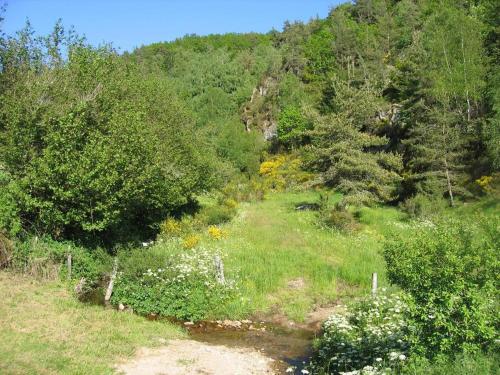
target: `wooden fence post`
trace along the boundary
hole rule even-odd
[[[214,258],[214,262],[216,273],[216,278],[218,283],[221,284],[225,284],[224,267],[222,260],[219,255],[216,255]]]
[[[71,280],[72,272],[72,257],[71,253],[68,253],[67,258],[67,263],[68,279]]]
[[[112,293],[117,272],[118,263],[118,259],[116,258],[115,258],[112,272],[106,293],[104,299],[105,305],[109,305],[109,303]]]
[[[377,273],[375,272],[373,273],[372,274],[372,295],[375,295],[377,293],[378,281]]]

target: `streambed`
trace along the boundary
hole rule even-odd
[[[312,353],[312,341],[315,335],[313,330],[296,327],[292,328],[285,328],[275,324],[263,322],[242,324],[241,328],[235,328],[223,326],[216,322],[201,322],[187,327],[190,337],[194,340],[214,345],[222,345],[233,348],[248,348],[256,350],[262,353],[262,354],[275,360],[275,369],[278,374],[284,374],[287,368],[291,367],[295,367],[295,371],[290,373],[301,374],[301,370],[308,361]]]

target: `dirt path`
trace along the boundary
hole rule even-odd
[[[218,345],[212,345],[191,340],[171,340],[166,346],[156,349],[141,348],[135,358],[128,362],[115,366],[119,373],[130,375],[253,375],[276,374],[272,367],[274,361],[255,350],[234,348]]]

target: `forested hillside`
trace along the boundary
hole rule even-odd
[[[226,330],[219,319],[253,319],[295,327],[322,309],[333,309],[317,336],[311,361],[289,371],[318,374],[424,374],[469,373],[486,374],[498,370],[499,225],[500,135],[500,2],[493,0],[359,0],[332,7],[327,17],[303,22],[287,21],[279,32],[186,36],[173,41],[154,43],[121,54],[111,45],[94,46],[59,20],[49,35],[39,36],[29,23],[14,35],[0,35],[0,268],[0,284],[10,285],[9,304],[2,311],[7,316],[23,292],[13,287],[19,275],[64,283],[64,300],[98,301],[152,319],[165,317],[193,327],[197,321],[209,321]],[[0,340],[0,372],[44,371],[39,363],[24,362],[21,354],[29,343],[6,317],[10,338],[22,343],[11,348]],[[101,334],[115,345],[105,361],[114,361],[137,342],[152,340],[149,328],[141,332],[144,321],[114,316],[115,324],[131,324],[133,335],[123,344],[107,332]],[[60,366],[62,373],[102,371],[113,364],[79,358],[70,367],[50,356],[50,366]],[[389,291],[366,297],[372,271]],[[50,295],[54,284],[42,284],[42,295]],[[182,336],[167,323],[166,336]],[[47,314],[57,316],[65,307],[49,308]],[[84,307],[72,304],[71,309],[83,314]],[[93,310],[92,317],[102,319],[101,311]]]
[[[303,168],[321,173],[321,182],[351,195],[356,203],[383,202],[398,202],[422,196],[447,199],[452,206],[454,198],[466,199],[480,192],[474,181],[498,170],[497,90],[498,84],[497,6],[495,2],[378,1],[359,1],[354,5],[343,5],[332,10],[326,19],[315,19],[306,24],[286,23],[282,32],[273,31],[265,35],[216,35],[205,37],[188,36],[174,42],[142,47],[129,56],[145,69],[157,68],[171,77],[197,117],[199,125],[211,129],[216,122],[218,131],[226,135],[228,122],[232,128],[241,128],[241,121],[247,131],[261,131],[276,151],[285,152],[300,149],[304,160]],[[221,147],[219,154],[231,155]]]

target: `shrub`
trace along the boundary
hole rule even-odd
[[[409,346],[407,339],[408,327],[404,319],[404,313],[408,310],[400,295],[387,295],[383,294],[360,300],[349,307],[347,311],[338,313],[331,316],[324,322],[322,335],[316,340],[315,345],[316,352],[312,359],[310,367],[311,373],[318,374],[364,374],[382,373],[385,368],[400,369],[407,359]]]
[[[17,186],[10,176],[1,169],[2,167],[0,163],[0,229],[13,236],[19,233],[21,229],[21,223],[19,215],[19,208],[16,199],[16,194],[18,190]]]
[[[227,233],[222,229],[216,226],[210,226],[207,231],[210,237],[214,239],[219,240],[225,237],[226,237]]]
[[[164,220],[160,226],[159,238],[167,240],[175,238],[186,238],[188,237],[201,228],[204,224],[199,216],[184,215],[181,219],[171,218],[171,217]]]
[[[308,141],[307,130],[311,129],[311,124],[303,114],[302,115],[301,109],[294,106],[287,106],[282,110],[278,119],[277,129],[279,141],[284,145],[291,148],[299,146],[307,142]]]
[[[200,320],[208,317],[237,295],[237,289],[234,281],[226,279],[224,284],[218,283],[214,263],[214,257],[218,253],[202,249],[194,249],[187,252],[177,253],[167,253],[163,247],[150,250],[137,250],[130,254],[126,254],[127,258],[124,262],[122,271],[118,273],[111,302],[116,305],[122,303],[141,314],[156,314],[179,319]]]
[[[432,358],[440,354],[449,355],[462,352],[473,352],[490,348],[494,343],[500,321],[497,315],[500,266],[499,255],[499,218],[477,218],[476,223],[470,222],[465,223],[449,219],[441,221],[432,226],[420,226],[415,228],[411,236],[396,236],[385,244],[384,255],[387,263],[389,280],[398,285],[409,294],[409,317],[415,327],[413,338],[416,353]]]
[[[11,241],[1,232],[0,233],[0,268],[1,268],[9,264],[11,260],[12,256],[12,250],[13,246]]]
[[[359,224],[356,219],[353,213],[348,210],[344,205],[340,204],[336,204],[333,208],[326,206],[322,206],[319,212],[319,220],[321,225],[328,228],[332,228],[340,231],[349,233],[354,231],[359,228]]]
[[[313,178],[312,174],[303,170],[302,169],[302,159],[296,154],[282,155],[273,156],[261,163],[259,173],[264,179],[266,186],[270,189],[280,191],[299,187],[305,184]]]
[[[500,352],[497,350],[490,353],[478,353],[466,355],[458,355],[452,359],[448,358],[441,358],[432,362],[422,357],[416,357],[410,360],[408,364],[403,368],[401,373],[404,375],[456,375],[460,374],[467,375],[491,375],[500,373]]]
[[[233,179],[233,180],[224,186],[221,191],[223,195],[226,199],[231,199],[237,202],[254,201],[258,201],[263,200],[266,191],[266,187],[263,181],[260,177],[253,177],[249,180],[242,177]]]
[[[23,242],[18,242],[14,248],[11,264],[12,268],[20,272],[28,274],[37,278],[48,279],[55,279],[59,277],[68,277],[67,270],[65,266],[68,254],[72,254],[72,271],[71,278],[77,280],[81,278],[86,278],[85,288],[90,289],[98,285],[103,275],[110,272],[111,268],[111,258],[103,249],[95,249],[91,250],[77,246],[70,242],[58,242],[46,237],[40,238],[34,237]]]
[[[440,212],[444,209],[446,203],[443,199],[435,198],[430,197],[422,194],[418,194],[404,201],[401,206],[404,211],[412,218],[423,218],[438,214]]]
[[[208,206],[201,209],[197,216],[204,224],[209,225],[219,225],[230,221],[234,217],[236,213],[236,209],[225,205],[216,205],[212,206]]]
[[[185,249],[190,249],[194,248],[198,245],[200,241],[200,237],[194,234],[191,234],[184,238],[182,245]]]
[[[182,231],[182,229],[181,222],[173,218],[167,218],[160,226],[160,234],[161,234],[167,237],[175,237],[181,235]]]

